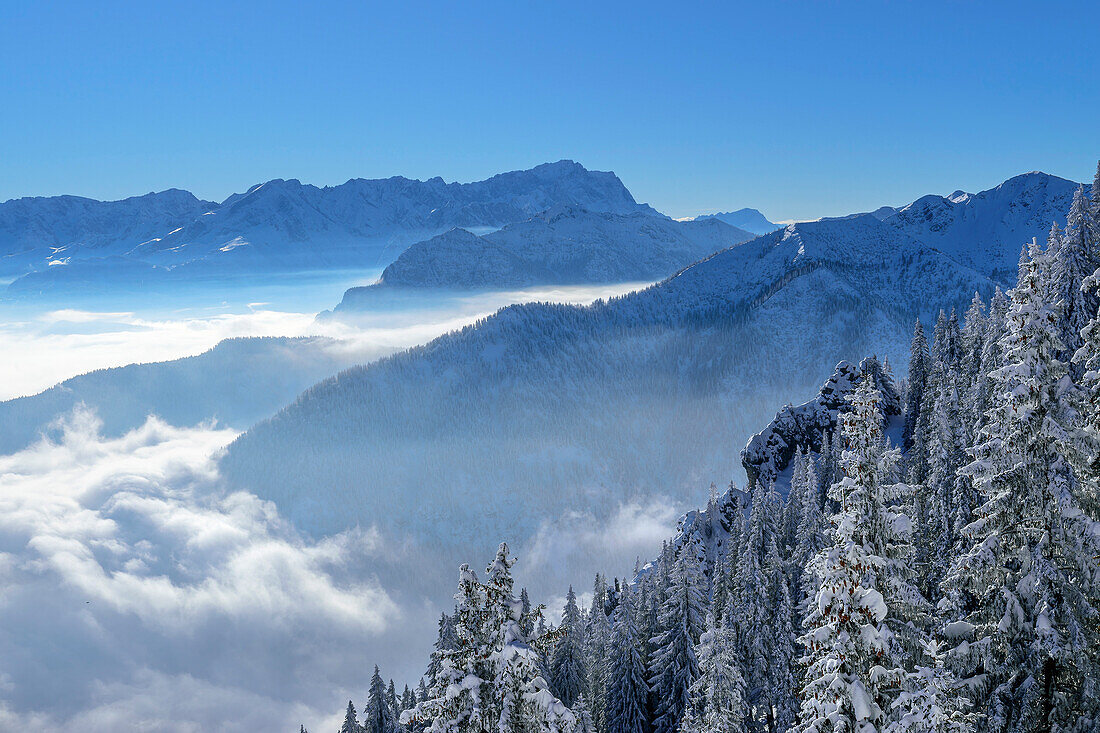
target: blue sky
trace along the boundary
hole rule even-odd
[[[619,174],[636,197],[673,216],[753,205],[774,219],[809,218],[907,202],[922,193],[985,189],[1016,173],[1037,169],[1078,180],[1091,179],[1100,149],[1100,14],[1095,3],[630,3],[208,2],[72,3],[0,1],[0,198],[69,193],[112,199],[177,186],[214,200],[277,176],[321,184],[392,175],[466,181],[563,157]]]

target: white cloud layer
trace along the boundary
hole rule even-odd
[[[0,731],[107,731],[294,730],[300,722],[315,730],[334,729],[349,696],[361,707],[371,667],[377,663],[401,684],[414,684],[426,663],[439,611],[450,606],[455,566],[370,527],[315,540],[302,537],[271,505],[250,494],[221,492],[214,459],[236,433],[212,427],[176,428],[154,419],[119,438],[101,438],[95,416],[78,411],[46,439],[0,461]],[[642,497],[618,507],[607,522],[579,511],[546,520],[532,538],[515,544],[517,583],[531,588],[533,600],[549,600],[549,620],[559,619],[565,587],[574,583],[586,603],[593,572],[628,575],[637,557],[649,558],[674,528],[679,509],[661,497]],[[491,558],[474,553],[461,559],[481,568]]]
[[[519,551],[520,562],[516,569],[534,582],[536,588],[546,591],[547,618],[557,623],[565,603],[565,584],[579,578],[584,585],[575,585],[579,603],[586,605],[591,602],[591,574],[594,569],[604,573],[610,582],[615,577],[623,578],[631,576],[637,559],[644,562],[655,557],[662,541],[672,537],[684,508],[661,496],[640,496],[618,506],[607,520],[602,520],[588,512],[566,511],[561,516],[544,520],[535,534]]]
[[[247,493],[225,493],[220,486],[215,457],[237,433],[210,425],[178,428],[154,418],[118,438],[103,438],[95,415],[77,411],[42,440],[17,453],[0,457],[0,731],[116,731],[295,730],[299,722],[314,730],[336,729],[349,696],[361,707],[370,670],[378,662],[386,675],[413,684],[424,667],[440,609],[448,608],[457,565],[371,527],[315,540],[303,536],[280,516],[275,506]],[[509,303],[534,300],[586,302],[624,292],[632,285],[485,294],[367,315],[353,324],[316,321],[312,313],[264,309],[176,316],[119,309],[46,311],[0,325],[0,398],[33,392],[88,369],[197,354],[226,337],[240,335],[331,335],[357,359],[368,360],[465,325]],[[517,583],[530,586],[534,600],[560,595],[568,583],[587,586],[595,569],[626,574],[637,556],[649,557],[673,528],[678,509],[662,498],[642,497],[615,510],[608,523],[588,513],[569,512],[544,522],[534,537],[516,542]],[[473,552],[459,559],[481,568],[491,557]],[[560,615],[561,598],[555,598],[550,618]]]
[[[139,303],[129,297],[114,302],[110,310],[0,306],[0,351],[6,358],[0,360],[0,400],[34,394],[70,377],[97,369],[140,363],[170,360],[202,353],[226,338],[249,336],[326,336],[346,340],[346,347],[367,360],[426,342],[446,332],[468,325],[508,304],[538,300],[571,303],[587,303],[636,289],[637,285],[619,284],[604,286],[577,286],[488,293],[432,300],[426,296],[401,309],[382,308],[357,320],[354,325],[337,321],[317,322],[316,312],[292,309],[306,304],[298,302],[253,303],[170,310]]]
[[[302,538],[281,520],[272,505],[244,493],[218,494],[212,456],[235,435],[225,430],[174,428],[154,420],[116,440],[100,439],[93,415],[75,414],[56,443],[43,441],[0,462],[0,727],[6,730],[291,730],[300,722],[319,723],[338,712],[345,690],[366,680],[365,665],[402,617],[399,605],[362,564],[383,552],[377,533],[357,530],[314,542]]]

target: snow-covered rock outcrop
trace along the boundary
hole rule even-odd
[[[796,406],[788,404],[781,408],[769,425],[762,431],[752,436],[741,453],[741,461],[747,475],[750,487],[758,481],[767,483],[776,479],[779,473],[787,467],[799,448],[814,452],[821,451],[823,436],[834,432],[838,423],[838,417],[849,409],[848,398],[860,380],[870,375],[882,395],[881,407],[884,422],[902,413],[900,397],[892,378],[876,357],[867,357],[857,366],[847,361],[840,362],[814,399]]]

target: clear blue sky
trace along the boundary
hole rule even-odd
[[[1100,150],[1100,14],[1094,2],[908,3],[821,2],[679,3],[278,2],[0,2],[0,198],[68,193],[111,199],[177,186],[214,200],[276,176],[320,184],[391,175],[466,181],[563,157],[619,174],[636,197],[673,216],[753,205],[774,219],[808,218],[906,202],[923,193],[984,189],[1014,174],[1037,169],[1075,179],[1091,179]]]

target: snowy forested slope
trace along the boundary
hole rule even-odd
[[[380,284],[348,290],[337,311],[353,309],[394,288],[445,288],[456,289],[521,288],[535,285],[651,281],[663,278],[710,254],[753,238],[752,234],[715,219],[681,222],[640,212],[621,214],[591,211],[569,206],[557,206],[530,218],[480,237],[458,228],[411,246],[383,271]]]
[[[993,282],[869,216],[796,225],[717,254],[644,291],[587,307],[532,305],[510,307],[477,325],[368,367],[349,370],[308,390],[290,407],[246,433],[230,449],[222,465],[229,479],[272,499],[304,528],[323,531],[375,520],[428,542],[467,547],[471,541],[528,534],[543,517],[564,507],[601,513],[637,492],[657,491],[675,496],[737,473],[740,447],[786,400],[806,400],[842,358],[855,359],[872,350],[899,359],[916,316],[929,317],[934,306],[966,303],[976,290],[990,294]]]

